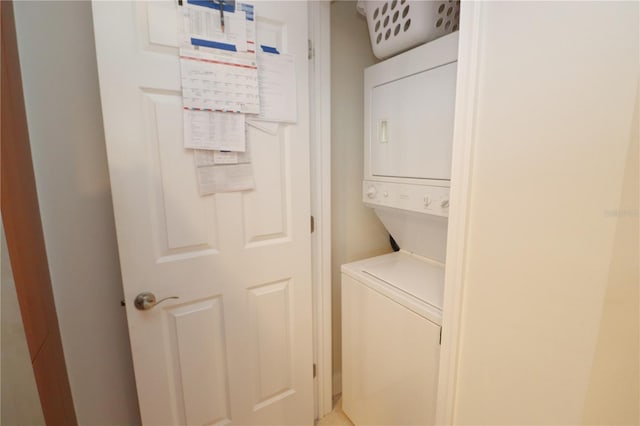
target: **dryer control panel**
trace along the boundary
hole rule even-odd
[[[401,209],[444,217],[448,217],[449,207],[449,188],[445,187],[440,187],[420,185],[363,180],[363,199],[364,203],[372,207],[382,206]]]

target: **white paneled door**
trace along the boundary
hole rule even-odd
[[[93,9],[99,76],[109,165],[127,313],[141,414],[144,425],[186,425],[223,424],[252,425],[300,425],[313,423],[311,290],[309,216],[309,150],[307,36],[307,3],[299,1],[255,2],[258,41],[296,56],[298,123],[281,127],[275,136],[250,127],[249,135],[256,188],[251,191],[199,196],[192,153],[184,149],[180,76],[177,42],[178,1],[150,2],[94,1]],[[138,311],[133,302],[141,292],[152,292],[158,299],[177,296],[150,309]]]

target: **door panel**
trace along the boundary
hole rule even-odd
[[[290,311],[291,307],[290,280],[283,280],[278,282],[260,285],[249,290],[249,301],[252,335],[252,352],[254,356],[253,368],[254,396],[254,409],[258,409],[285,397],[293,391],[291,355],[291,346],[292,328]]]
[[[224,333],[224,321],[221,296],[188,304],[166,310],[168,345],[173,356],[167,370],[173,372],[174,382],[177,387],[174,391],[178,400],[176,424],[183,423],[190,424],[214,424],[228,422],[230,418],[226,356],[226,345]]]
[[[256,191],[247,192],[243,193],[244,213],[244,226],[247,247],[268,244],[275,244],[282,242],[290,236],[291,222],[290,210],[291,202],[291,189],[287,184],[290,178],[291,172],[287,166],[291,162],[288,144],[289,138],[282,134],[275,136],[269,135],[250,126],[249,133],[252,156],[261,160],[254,162],[254,175],[256,183]]]
[[[183,121],[177,39],[179,12],[177,2],[97,2],[93,3],[95,34],[106,140],[131,343],[142,419],[145,424],[252,424],[297,425],[313,423],[311,300],[309,218],[309,150],[307,42],[307,2],[254,2],[258,42],[296,56],[298,123],[279,126],[276,136],[248,126],[247,134],[256,187],[251,191],[199,196],[192,152],[183,148]],[[178,296],[149,310],[139,312],[132,303],[137,293],[151,291],[159,298]]]
[[[200,255],[211,254],[216,247],[215,210],[212,197],[200,198],[197,188],[193,183],[196,176],[193,155],[190,151],[184,150],[181,145],[174,142],[182,140],[182,104],[180,93],[157,93],[147,91],[144,98],[146,121],[149,126],[147,130],[151,140],[152,156],[157,159],[155,164],[156,198],[159,202],[158,211],[159,228],[154,231],[162,241],[158,241],[158,255],[163,257],[178,254]],[[179,116],[179,120],[174,119]]]

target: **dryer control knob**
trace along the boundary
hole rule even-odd
[[[423,199],[425,208],[426,207],[429,207],[432,201],[430,197],[427,195],[425,195]]]
[[[367,197],[370,198],[374,198],[376,195],[377,191],[375,186],[369,186],[366,192]]]
[[[449,206],[449,200],[447,199],[443,199],[441,202],[441,206],[444,210],[444,208],[448,208]]]

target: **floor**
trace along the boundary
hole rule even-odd
[[[334,402],[334,407],[331,413],[330,413],[321,419],[316,423],[316,426],[353,426],[353,424],[343,412],[342,409],[342,401],[339,395]]]

